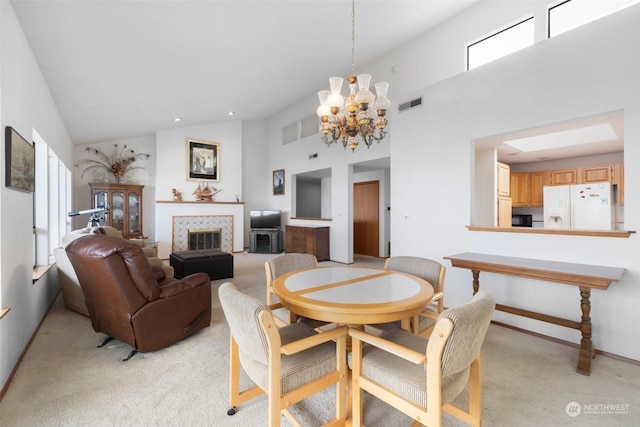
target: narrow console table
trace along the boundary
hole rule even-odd
[[[479,275],[481,271],[562,283],[579,287],[581,298],[580,304],[582,313],[581,322],[574,321],[508,306],[497,304],[495,309],[574,329],[580,330],[582,335],[577,372],[586,375],[590,375],[591,369],[591,361],[595,356],[595,349],[591,338],[592,330],[590,315],[590,295],[591,289],[597,289],[606,290],[611,282],[616,282],[620,281],[626,270],[622,268],[531,259],[475,253],[463,253],[444,257],[451,261],[453,267],[471,269],[473,277],[473,289],[474,295],[479,289]]]

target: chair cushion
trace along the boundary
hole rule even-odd
[[[426,408],[427,403],[426,374],[426,365],[417,365],[378,348],[368,345],[363,345],[362,375],[367,377],[420,406]],[[463,390],[467,383],[470,370],[466,369],[454,375],[442,378],[442,404],[450,403]],[[388,340],[426,355],[427,339],[402,330],[398,329],[383,334],[382,337]]]
[[[219,289],[220,301],[232,335],[238,344],[240,361],[244,370],[252,381],[264,390],[268,390],[268,347],[267,338],[260,324],[259,316],[262,311],[271,311],[264,303],[253,297],[237,291],[234,286],[229,283],[225,283]],[[336,369],[335,343],[329,342],[289,356],[282,354],[281,363],[281,391],[285,393]],[[318,333],[301,321],[278,329],[281,345],[283,345]]]
[[[334,342],[329,342],[292,355],[283,355],[281,361],[281,392],[286,393],[311,381],[335,370],[337,365],[335,356],[336,346]],[[268,384],[268,367],[246,356],[240,348],[240,360],[243,368],[251,380],[262,389],[267,390]],[[282,345],[316,334],[317,332],[304,323],[298,322],[279,329]]]

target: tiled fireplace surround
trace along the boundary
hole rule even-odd
[[[167,259],[172,251],[188,250],[187,234],[189,229],[206,229],[221,228],[221,250],[230,253],[244,251],[244,204],[232,202],[188,202],[156,201],[156,226],[155,238],[158,242],[158,254],[160,258]]]

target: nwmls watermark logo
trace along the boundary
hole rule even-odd
[[[581,414],[588,415],[613,415],[628,414],[630,405],[618,403],[610,404],[591,403],[582,405],[577,402],[573,401],[567,404],[565,408],[566,413],[571,417],[576,417]]]
[[[566,410],[567,415],[571,416],[569,417],[574,417],[578,416],[581,412],[581,408],[579,403],[575,402],[569,402],[566,406],[565,410]]]

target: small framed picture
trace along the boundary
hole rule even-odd
[[[285,195],[285,172],[283,168],[279,170],[273,170],[273,195]]]
[[[16,130],[9,126],[5,128],[5,141],[6,175],[5,186],[11,188],[26,192],[35,192],[35,147],[19,134]]]
[[[189,180],[206,181],[220,181],[220,144],[218,143],[194,139],[187,139],[187,167]]]

